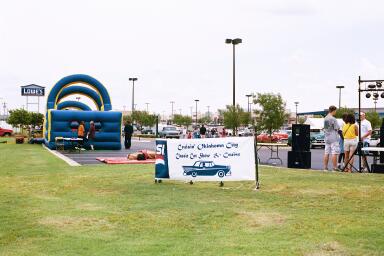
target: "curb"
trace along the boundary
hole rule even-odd
[[[43,144],[42,145],[43,147],[51,153],[65,162],[69,165],[72,166],[80,166],[82,165],[77,162],[71,159],[66,156],[55,150],[55,151],[50,149]]]

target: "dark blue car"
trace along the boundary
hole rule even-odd
[[[194,166],[183,166],[184,172],[183,174],[186,176],[190,176],[194,177],[199,176],[213,176],[218,175],[218,177],[223,178],[223,177],[231,174],[230,171],[230,166],[220,165],[216,165],[211,161],[197,161],[192,165]]]

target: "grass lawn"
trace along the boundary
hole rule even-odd
[[[384,255],[384,175],[374,174],[349,174],[267,168],[261,168],[261,191],[253,191],[254,184],[250,182],[226,183],[222,189],[215,183],[197,183],[193,185],[168,181],[154,185],[154,167],[150,165],[127,165],[70,167],[38,145],[0,144],[0,255],[237,255]]]

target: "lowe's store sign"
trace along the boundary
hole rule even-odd
[[[21,95],[24,96],[44,96],[45,94],[45,87],[33,84],[29,85],[23,86],[21,86]]]

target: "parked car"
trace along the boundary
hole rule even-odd
[[[264,143],[272,143],[270,142],[274,143],[278,142],[279,138],[276,136],[272,134],[273,135],[270,135],[266,133],[262,133],[257,136],[257,142]]]
[[[378,129],[374,129],[372,132],[371,138],[370,141],[370,145],[371,147],[375,147],[380,145],[380,130]]]
[[[325,136],[323,132],[319,132],[321,133],[311,133],[310,142],[310,146],[311,148],[320,147],[324,148],[325,146]]]
[[[183,166],[184,171],[183,175],[188,176],[196,177],[199,176],[213,176],[218,175],[218,177],[223,178],[223,177],[231,174],[230,171],[230,166],[221,165],[217,165],[212,161],[197,161],[191,166]]]
[[[283,131],[277,131],[279,132],[275,132],[274,131],[273,136],[277,137],[277,139],[280,143],[281,142],[287,143],[289,135],[287,132]]]
[[[7,137],[12,135],[13,134],[13,130],[9,129],[1,128],[0,126],[0,136],[4,136]]]
[[[141,131],[142,134],[155,134],[155,130],[154,132],[153,128],[149,127],[143,127],[143,129]]]
[[[241,137],[249,136],[253,136],[253,132],[249,129],[247,128],[243,129],[238,131],[238,136]]]
[[[160,132],[159,130],[159,134],[161,138],[180,138],[180,132],[176,127],[172,126],[165,126]]]

